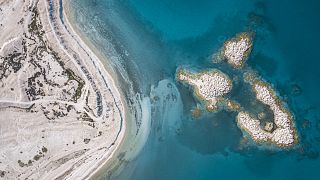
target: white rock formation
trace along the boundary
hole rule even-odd
[[[229,77],[225,74],[218,70],[214,69],[215,70],[205,71],[200,73],[194,74],[193,73],[182,70],[179,71],[177,76],[178,80],[185,82],[188,84],[192,85],[196,94],[199,98],[208,102],[208,107],[207,105],[208,110],[214,110],[217,108],[216,105],[218,100],[217,98],[222,96],[226,94],[230,91],[232,87],[232,83]]]
[[[269,141],[281,147],[287,147],[292,145],[296,142],[296,137],[293,125],[293,121],[292,116],[289,111],[284,108],[279,99],[271,88],[266,83],[257,80],[253,84],[253,89],[256,94],[256,98],[263,103],[269,106],[273,112],[274,116],[274,122],[277,128],[272,132],[268,132],[263,129],[260,125],[260,121],[254,118],[247,112],[240,112],[237,117],[237,122],[239,127],[249,133],[255,141],[261,142],[262,141]]]
[[[250,37],[249,33],[241,33],[236,36],[236,37],[229,40],[225,42],[223,49],[223,58],[227,59],[227,62],[231,65],[236,68],[238,68],[242,67],[244,63],[251,51],[252,45],[251,37]]]

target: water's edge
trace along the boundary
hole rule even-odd
[[[137,156],[147,139],[149,131],[150,121],[150,99],[146,97],[142,97],[137,93],[133,95],[133,99],[128,98],[129,96],[127,92],[123,91],[122,84],[124,80],[121,76],[122,74],[116,72],[115,67],[110,65],[111,63],[109,59],[106,55],[102,53],[96,48],[94,43],[79,29],[74,21],[72,10],[71,1],[63,1],[63,11],[70,24],[79,36],[83,42],[87,45],[102,62],[108,72],[112,77],[121,95],[121,98],[125,104],[124,105],[125,112],[126,117],[125,121],[126,127],[125,131],[124,136],[116,150],[112,153],[112,157],[99,169],[89,179],[101,179],[105,177],[105,176],[109,177],[118,174],[121,170],[126,164],[130,160]],[[140,121],[141,125],[137,127],[136,121]],[[131,101],[130,106],[128,101]],[[132,91],[130,93],[134,94]],[[142,129],[141,131],[138,129]]]

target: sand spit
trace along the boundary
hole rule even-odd
[[[62,20],[60,12],[61,2],[57,0],[40,1],[34,0],[18,0],[16,1],[6,1],[0,5],[0,109],[1,113],[0,120],[0,177],[6,179],[84,179],[89,177],[109,159],[123,138],[125,128],[124,119],[124,108],[118,91],[112,77],[108,74],[99,60],[74,32],[66,19]]]

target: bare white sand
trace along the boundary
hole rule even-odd
[[[102,167],[111,157],[123,139],[125,128],[125,122],[124,105],[116,84],[101,62],[83,42],[64,18],[64,25],[59,18],[59,0],[53,0],[51,13],[49,17],[49,2],[44,0],[8,0],[0,2],[0,48],[0,109],[1,113],[0,120],[0,169],[2,178],[7,179],[83,179],[88,178]]]

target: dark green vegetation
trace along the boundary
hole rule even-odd
[[[47,148],[43,146],[41,149],[42,150],[37,153],[39,154],[36,154],[33,158],[33,160],[29,160],[27,161],[29,162],[25,163],[20,160],[18,160],[18,163],[20,167],[27,167],[32,166],[34,161],[37,161],[41,158],[45,156],[45,152],[46,154],[48,150]]]
[[[28,86],[25,90],[28,96],[29,100],[35,100],[41,97],[46,95],[44,89],[44,83],[52,90],[55,88],[65,88],[63,91],[64,93],[72,95],[71,100],[75,102],[81,97],[82,92],[85,82],[78,76],[69,68],[66,68],[64,63],[61,59],[57,52],[56,52],[48,45],[47,41],[44,36],[45,33],[41,22],[39,19],[39,13],[36,7],[30,11],[32,12],[32,17],[31,22],[28,26],[29,36],[25,34],[25,37],[28,41],[28,45],[30,62],[33,66],[35,72],[34,75],[28,78]],[[57,76],[68,76],[68,81],[62,86],[53,81],[48,79],[46,74],[53,69],[48,65],[45,65],[44,58],[46,57],[52,59],[58,63],[63,70],[62,72],[58,72]],[[74,94],[68,90],[63,86],[67,86],[71,80],[77,81],[77,86]]]

